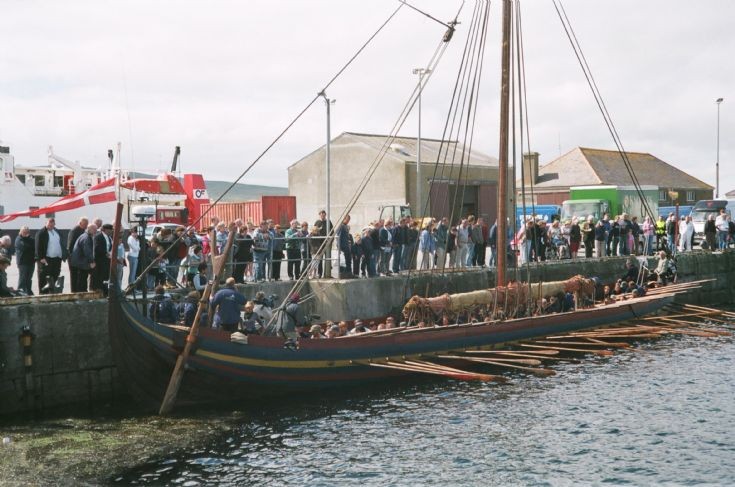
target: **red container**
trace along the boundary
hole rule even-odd
[[[289,222],[296,217],[296,198],[293,196],[263,196],[258,200],[239,202],[235,202],[219,203],[215,205],[209,204],[201,204],[201,212],[203,213],[214,207],[203,220],[207,225],[213,215],[219,217],[221,221],[228,223],[234,221],[239,218],[246,222],[251,222],[257,226],[261,221],[271,219],[282,226],[288,226]]]

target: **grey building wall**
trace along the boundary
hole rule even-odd
[[[331,146],[330,184],[331,188],[330,195],[331,219],[336,224],[340,215],[354,196],[375,158],[376,152],[359,142],[336,139]],[[352,218],[351,227],[357,229],[378,218],[380,206],[392,204],[401,205],[406,203],[405,162],[388,152],[378,166],[350,214]],[[313,223],[319,211],[326,207],[326,174],[325,149],[322,147],[288,169],[290,195],[296,196],[298,218]]]

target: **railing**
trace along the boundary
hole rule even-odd
[[[417,248],[418,243],[401,246],[399,251],[381,249],[373,249],[372,256],[361,255],[356,263],[350,254],[350,262],[345,262],[345,255],[333,246],[330,259],[325,256],[313,260],[310,252],[305,255],[304,244],[309,249],[309,241],[316,239],[321,242],[326,237],[316,237],[288,239],[279,237],[270,240],[271,244],[268,250],[259,252],[251,249],[251,259],[246,261],[235,259],[236,249],[232,251],[225,266],[224,277],[234,277],[238,283],[259,282],[293,279],[298,279],[305,271],[307,279],[320,278],[324,277],[326,267],[330,268],[332,277],[375,277],[382,275],[394,274],[394,259],[400,258],[397,272],[441,270],[434,251],[427,256],[429,263],[422,266],[422,255]],[[170,258],[168,265],[160,266],[156,276],[149,276],[149,288],[156,283],[166,283],[179,286],[186,282],[187,265],[182,265],[187,259]],[[445,264],[442,268],[448,270],[455,268],[478,268],[487,266],[490,254],[486,253],[483,260],[475,265],[470,264],[473,244],[469,244],[464,250],[457,249],[445,254]],[[290,258],[284,244],[294,242],[298,242],[298,257]],[[273,249],[282,246],[274,243],[283,242],[282,258]],[[208,275],[211,275],[211,258],[207,254],[204,261],[208,263],[209,269]],[[245,241],[241,239],[235,241],[236,245]],[[259,265],[261,271],[255,271]],[[336,244],[334,237],[331,241]]]

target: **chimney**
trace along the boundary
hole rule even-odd
[[[523,154],[523,180],[525,184],[536,184],[538,179],[539,157],[539,152],[531,152]]]

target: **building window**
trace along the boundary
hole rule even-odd
[[[659,190],[659,201],[666,201],[667,199],[667,194],[665,190]]]
[[[37,187],[41,187],[45,186],[45,176],[41,175],[35,175],[34,178],[34,185]]]
[[[16,174],[16,178],[21,182],[21,184],[25,185],[26,181],[26,175],[24,174]]]
[[[29,208],[28,209],[32,211],[35,210],[39,209],[39,207],[37,206],[29,206]],[[31,215],[30,218],[38,218],[40,217],[36,215],[36,216]]]
[[[687,202],[691,202],[695,201],[695,191],[687,191],[686,194]]]

